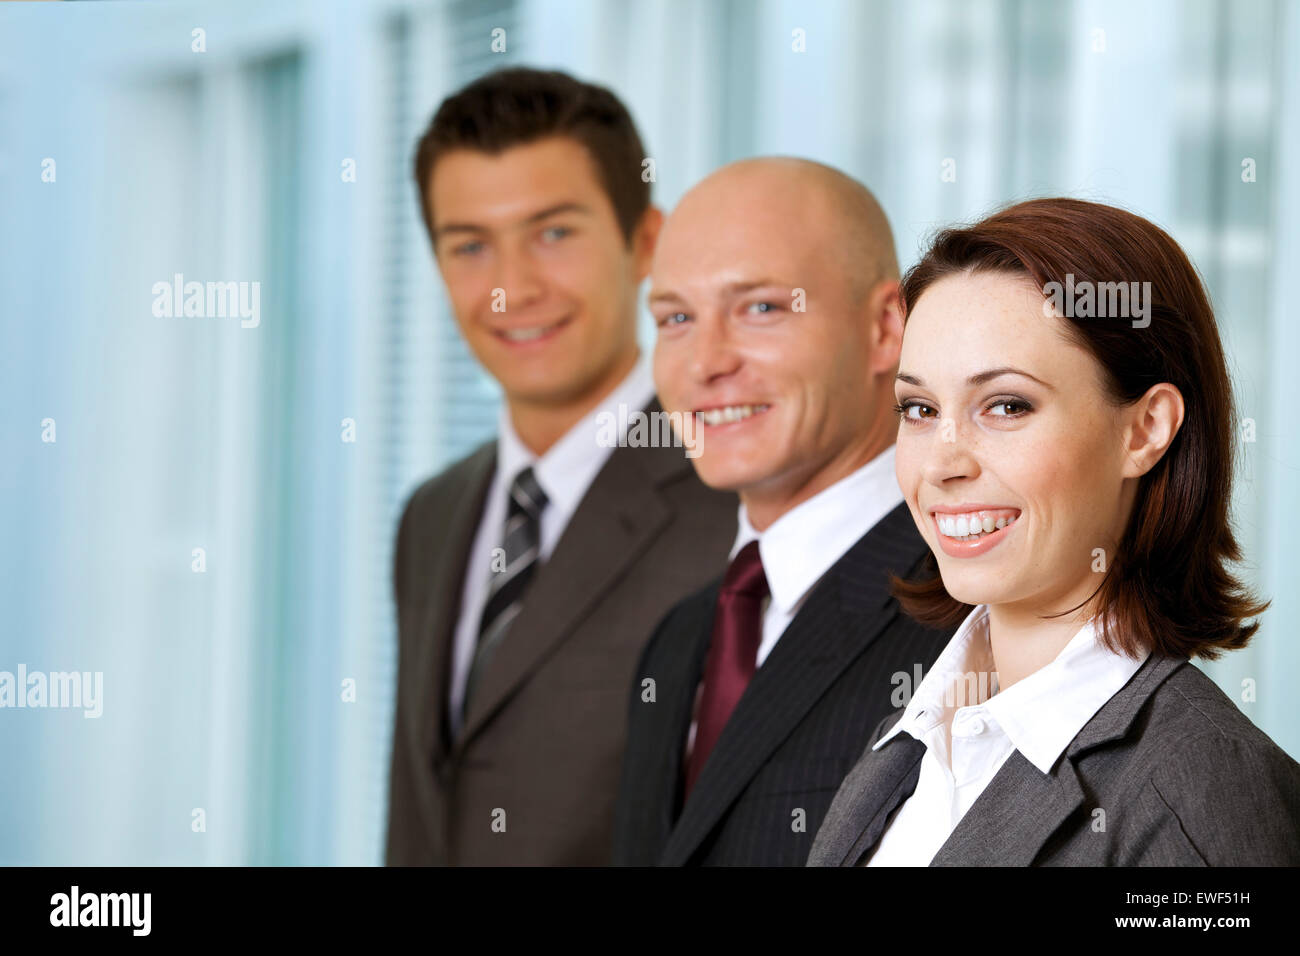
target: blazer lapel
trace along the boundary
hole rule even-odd
[[[721,734],[690,795],[664,851],[663,865],[684,866],[737,796],[850,663],[880,636],[890,621],[888,574],[905,574],[924,553],[925,547],[904,504],[897,506],[846,552],[815,588],[746,689]]]
[[[1053,833],[1085,803],[1085,795],[1073,761],[1085,751],[1124,737],[1145,702],[1164,679],[1187,659],[1151,655],[1130,679],[1094,716],[1075,737],[1050,773],[1046,775],[1015,750],[972,806],[933,859],[930,865],[1029,866]]]
[[[424,656],[415,673],[429,675],[432,684],[411,695],[412,709],[422,753],[433,754],[435,768],[441,763],[450,746],[445,718],[450,650],[458,617],[468,556],[495,468],[495,444],[489,444],[474,455],[465,482],[465,492],[448,517],[444,541],[426,542],[426,546],[440,549],[445,561],[430,583],[429,597],[424,609],[422,633],[429,639],[421,644]]]
[[[877,752],[868,751],[841,787],[815,840],[808,865],[855,866],[878,842],[894,810],[916,790],[925,744],[906,734],[901,733]],[[841,794],[855,796],[840,806]]]
[[[460,735],[452,747],[459,752],[557,644],[568,636],[605,595],[614,582],[623,576],[671,519],[673,511],[656,487],[667,476],[691,466],[680,448],[666,447],[640,448],[616,447],[576,510],[549,560],[536,571],[519,616],[496,652],[473,699]]]
[[[1018,751],[1013,752],[931,861],[932,866],[961,865],[988,866],[1028,866],[1054,831],[1084,803],[1084,792],[1072,763],[1067,759],[1060,760],[1054,773],[1045,775]]]
[[[686,769],[683,754],[690,729],[699,684],[703,676],[712,629],[714,612],[721,583],[720,578],[706,587],[700,599],[700,613],[692,620],[684,622],[682,629],[689,634],[690,640],[675,641],[672,652],[658,655],[656,671],[661,676],[658,707],[665,707],[670,717],[662,725],[662,734],[644,740],[644,749],[635,756],[629,754],[629,759],[646,760],[646,750],[653,752],[654,767],[658,768],[647,787],[657,788],[648,802],[660,810],[656,815],[655,847],[666,847],[674,822],[679,817]]]

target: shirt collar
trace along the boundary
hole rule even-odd
[[[1048,773],[1070,742],[1106,702],[1126,684],[1147,657],[1147,651],[1136,658],[1110,651],[1100,643],[1094,622],[1089,621],[1071,640],[1051,663],[1014,684],[988,701],[988,708],[1020,752],[1044,773]]]
[[[613,446],[603,446],[598,439],[602,414],[613,414],[620,440],[626,435],[630,416],[645,409],[656,394],[648,357],[643,351],[626,377],[594,408],[571,428],[540,457],[533,454],[516,434],[506,405],[500,411],[497,454],[497,472],[506,487],[525,466],[532,465],[538,482],[550,503],[558,505],[564,513],[572,513],[611,452]]]
[[[980,605],[973,609],[914,689],[901,718],[872,748],[878,750],[899,733],[906,732],[920,740],[945,719],[945,692],[967,673],[992,672],[993,666],[988,634],[988,605]],[[995,677],[990,676],[990,694]]]
[[[772,604],[787,615],[829,569],[862,537],[903,500],[895,474],[893,445],[865,465],[787,512],[761,533],[752,528],[744,504],[739,507],[737,536],[731,552],[732,559],[750,540],[758,539],[760,556],[769,586]]]
[[[1143,651],[1137,659],[1111,651],[1100,643],[1095,620],[1085,624],[1050,663],[1000,692],[995,673],[986,683],[988,696],[981,702],[1019,752],[1046,775],[1065,749],[1102,706],[1127,683],[1149,654]],[[988,605],[979,605],[968,616],[916,690],[898,723],[872,747],[877,750],[901,731],[920,739],[945,719],[945,692],[966,674],[992,670],[992,655],[989,646]]]

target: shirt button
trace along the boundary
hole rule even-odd
[[[970,735],[978,735],[983,733],[985,729],[985,723],[980,717],[972,717],[968,723]]]

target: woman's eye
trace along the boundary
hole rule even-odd
[[[894,410],[901,418],[912,421],[919,421],[925,418],[932,417],[935,413],[934,407],[911,401],[907,401],[894,405]],[[916,414],[912,414],[915,409]]]
[[[997,417],[1001,417],[1014,418],[1019,417],[1031,410],[1028,404],[1019,400],[1010,399],[995,401],[987,410],[991,412]],[[1003,409],[1004,411],[994,411],[998,409]],[[1011,411],[1005,411],[1005,409],[1011,409]]]

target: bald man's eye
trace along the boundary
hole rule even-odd
[[[752,314],[762,314],[780,311],[780,305],[769,301],[753,302],[746,307],[746,311]]]
[[[690,319],[686,313],[680,312],[675,313],[667,314],[659,318],[656,323],[661,328],[671,327],[684,324]]]

